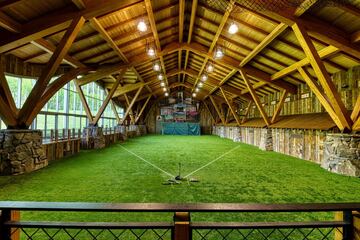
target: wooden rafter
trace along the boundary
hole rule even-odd
[[[220,87],[220,90],[230,110],[236,121],[239,127],[241,123],[239,116],[238,116],[236,111],[233,108],[232,104],[228,98],[227,98],[224,90]]]
[[[310,74],[303,68],[299,66],[298,70],[301,75],[309,87],[316,96],[319,101],[325,109],[335,123],[338,127],[340,129],[344,128],[343,124],[340,119],[336,112],[335,112],[329,99],[326,93],[322,90],[320,85],[318,84],[316,80],[312,78]]]
[[[156,82],[158,80],[152,80],[145,83],[141,83],[141,82],[133,84],[128,84],[121,87],[117,89],[113,96],[114,98],[122,95],[127,93],[138,89],[145,86]]]
[[[119,72],[130,67],[129,65],[125,64],[117,64],[115,65],[103,67],[98,68],[95,72],[87,75],[75,81],[81,86],[85,85],[89,83],[93,82],[108,76]]]
[[[207,103],[205,102],[207,101],[202,101],[205,107],[209,113],[214,123],[216,122],[216,120],[214,116],[213,115],[213,114],[210,109]]]
[[[179,0],[179,43],[182,43],[183,39],[184,26],[184,22],[185,6],[185,0]],[[178,69],[181,70],[182,66],[182,50],[179,50],[178,53]],[[180,73],[178,76],[178,82],[180,82]]]
[[[86,7],[86,5],[83,0],[71,0],[76,6],[79,10],[84,10]]]
[[[280,97],[279,101],[277,105],[274,113],[272,117],[271,122],[272,124],[276,122],[280,114],[285,102],[286,97],[288,96],[288,92],[285,90],[283,90]]]
[[[56,48],[56,46],[42,38],[30,42],[34,45],[38,47],[48,53],[52,54],[55,52]],[[64,61],[74,67],[83,68],[84,68],[87,66],[73,57],[68,54],[67,53],[64,57]]]
[[[85,20],[82,16],[73,20],[70,26],[64,35],[45,68],[44,69],[41,74],[35,85],[19,113],[19,125],[22,127],[29,127],[24,124],[28,121],[28,119],[31,113],[32,106],[38,101],[39,96],[41,96],[46,88],[50,80],[54,75],[58,67],[64,58],[81,28],[85,22]]]
[[[77,93],[78,93],[83,107],[85,111],[87,117],[89,121],[89,123],[92,123],[94,119],[93,120],[93,116],[89,107],[85,96],[80,85],[79,86],[78,82],[74,81],[74,82],[76,89]]]
[[[128,0],[124,1],[114,0],[104,0],[99,8],[99,1],[92,1],[86,9],[81,11],[76,10],[68,11],[66,15],[64,13],[64,9],[62,9],[57,12],[53,12],[29,22],[25,24],[23,24],[21,33],[17,34],[8,34],[3,37],[0,41],[0,53],[6,52],[19,46],[21,46],[27,43],[64,30],[69,28],[73,18],[74,19],[81,17],[88,19],[106,14],[110,12],[116,11],[124,8],[128,6],[141,1],[142,0]]]
[[[99,110],[98,111],[98,112],[93,120],[92,124],[96,126],[101,116],[105,110],[108,105],[108,104],[111,100],[116,90],[119,85],[121,80],[122,80],[123,76],[124,75],[126,71],[124,70],[122,70],[117,78],[116,78],[114,83],[111,89],[108,93]]]
[[[304,27],[298,24],[294,24],[292,27],[295,34],[306,55],[309,59],[311,65],[319,81],[330,101],[332,106],[341,122],[340,130],[351,129],[352,122],[349,115],[333,82],[323,63],[312,42]]]
[[[249,90],[250,93],[253,99],[253,100],[257,107],[263,119],[267,126],[271,125],[270,124],[270,122],[266,112],[262,105],[258,96],[253,88],[253,87],[246,73],[242,71],[240,71],[240,73],[244,82]]]
[[[8,107],[8,110],[12,112],[13,112],[14,116],[18,117],[17,116],[18,110],[16,106],[15,102],[8,84],[1,62],[0,63],[0,94],[2,97],[5,103]]]
[[[248,107],[246,109],[243,119],[242,119],[241,123],[245,123],[248,116],[251,110],[251,108],[253,103],[252,99],[251,101],[249,101]]]
[[[129,115],[131,120],[130,122],[132,125],[135,121],[135,119],[134,114],[132,108],[129,109],[129,114],[127,115]],[[129,98],[127,94],[125,92],[124,97],[126,101],[126,104],[125,104],[128,109],[130,105],[130,103]]]
[[[0,10],[0,27],[1,27],[11,32],[18,33],[20,33],[22,30],[22,25],[15,21],[10,17]]]
[[[120,124],[121,120],[119,116],[119,114],[117,110],[115,102],[111,99],[110,102],[111,108],[116,119],[118,124]],[[109,95],[109,92],[107,88],[105,86],[104,89],[107,95],[108,93]]]
[[[359,95],[355,104],[351,115],[351,119],[355,122],[356,120],[360,115],[360,95]]]
[[[149,95],[146,100],[137,116],[135,120],[135,124],[138,122],[144,111],[146,107],[152,96],[150,95]]]
[[[136,100],[140,94],[141,90],[142,92],[143,86],[141,86],[137,91],[131,102],[127,108],[127,109],[121,122],[122,125],[129,114],[136,101]]]
[[[218,106],[212,95],[209,96],[209,97],[218,115],[221,120],[222,124],[225,125],[225,120],[222,114],[221,115],[221,111],[220,111]]]

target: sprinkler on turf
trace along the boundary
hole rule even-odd
[[[168,179],[165,183],[164,181],[163,185],[169,185],[180,184],[184,181],[187,181],[188,183],[193,182],[199,182],[199,180],[195,178],[189,177],[191,178],[185,178],[187,177],[183,178],[181,175],[181,168],[182,166],[180,162],[178,165],[178,175],[172,179]]]

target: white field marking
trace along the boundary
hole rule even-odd
[[[221,155],[215,159],[213,160],[201,167],[186,175],[184,178],[186,178],[201,170],[206,167],[219,160],[226,155],[230,153],[240,147],[240,145],[236,146],[238,147],[235,147],[227,152]]]
[[[121,145],[118,145],[128,152],[133,155],[137,157],[146,163],[159,170],[160,171],[173,178],[175,178],[175,176],[164,170],[152,163],[148,161],[142,157],[131,151],[127,149]]]

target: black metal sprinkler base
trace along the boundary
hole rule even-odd
[[[181,177],[181,163],[179,163],[179,171],[177,176],[173,179],[169,179],[165,182],[161,184],[166,185],[171,185],[180,184],[184,181],[191,182],[199,182],[199,180],[195,178],[185,178]]]

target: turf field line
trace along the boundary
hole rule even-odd
[[[239,146],[241,145],[237,146],[221,155],[215,159],[209,162],[201,167],[186,175],[184,178],[186,178],[201,170],[206,167],[221,159],[223,157],[232,152],[238,148],[241,147]]]
[[[175,176],[164,170],[152,163],[148,161],[142,157],[131,151],[121,145],[118,145],[121,147],[129,153],[135,156],[141,160],[155,168],[169,176],[173,178],[175,178]]]

